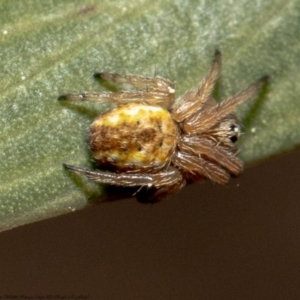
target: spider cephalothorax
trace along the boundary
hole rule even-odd
[[[135,92],[129,91],[71,94],[61,96],[59,100],[76,101],[84,101],[109,102],[116,103],[116,107],[97,117],[90,127],[89,138],[89,145],[95,159],[102,167],[106,167],[108,171],[98,170],[93,170],[67,165],[65,167],[78,174],[86,176],[92,180],[103,183],[122,186],[135,186],[140,187],[137,193],[137,198],[144,202],[157,202],[167,195],[180,189],[188,182],[193,182],[208,178],[217,183],[224,184],[230,179],[230,175],[238,175],[242,170],[242,163],[236,156],[236,142],[240,134],[239,122],[232,112],[239,105],[254,95],[265,81],[265,76],[244,90],[218,104],[211,97],[211,92],[218,77],[221,63],[220,51],[216,51],[210,70],[201,82],[196,90],[186,92],[179,100],[175,107],[171,108],[175,98],[175,90],[173,84],[168,80],[158,77],[151,78],[133,75],[125,75],[106,73],[98,73],[94,76],[112,82],[129,84],[141,90]]]

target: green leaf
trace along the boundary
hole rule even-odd
[[[242,106],[238,113],[243,121],[245,134],[240,144],[240,156],[247,163],[267,158],[294,148],[300,144],[300,105],[299,101],[300,87],[299,59],[300,55],[300,1],[267,0],[263,1],[186,1],[182,0],[172,1],[159,0],[117,1],[40,1],[36,0],[18,1],[1,0],[0,5],[0,41],[1,45],[0,102],[0,123],[1,127],[0,154],[0,229],[4,230],[31,222],[80,209],[88,205],[91,197],[103,201],[106,197],[102,186],[72,175],[62,168],[62,163],[91,167],[90,156],[86,146],[86,130],[94,117],[108,108],[107,105],[61,103],[56,100],[59,95],[72,92],[105,90],[91,75],[96,71],[125,72],[150,76],[159,75],[175,82],[178,95],[195,86],[208,69],[215,49],[219,48],[223,55],[223,70],[216,92],[218,101],[246,87],[264,74],[268,74],[272,80],[257,98]]]

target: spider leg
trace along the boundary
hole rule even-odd
[[[88,101],[104,103],[112,102],[118,105],[121,105],[134,102],[141,102],[153,105],[160,105],[168,109],[173,104],[175,96],[175,92],[174,85],[170,81],[160,77],[146,77],[135,75],[126,75],[111,73],[96,73],[94,76],[101,79],[117,83],[124,83],[129,84],[137,88],[148,89],[144,91],[127,92],[125,91],[115,92],[86,92],[78,94],[69,94],[60,96],[57,100],[74,101]]]
[[[181,169],[183,169],[187,174],[191,173],[193,175],[202,177],[203,176],[215,182],[220,184],[224,184],[228,182],[230,178],[229,172],[225,170],[220,166],[205,159],[199,156],[197,156],[183,152],[176,152],[172,159],[172,162]]]
[[[174,94],[167,93],[163,92],[153,91],[146,92],[142,91],[131,92],[125,91],[121,91],[119,92],[86,92],[79,94],[68,94],[60,96],[57,100],[64,101],[89,101],[103,103],[114,103],[118,105],[122,105],[135,102],[138,103],[146,103],[152,105],[159,105],[163,107],[167,108],[171,106],[174,100]]]
[[[196,155],[204,155],[210,160],[211,160],[225,168],[229,170],[232,174],[237,175],[242,171],[243,167],[242,163],[234,154],[230,149],[217,144],[211,140],[205,137],[199,136],[191,136],[185,135],[180,138],[178,146],[182,151],[192,153]]]
[[[226,99],[220,103],[210,108],[205,109],[200,114],[195,114],[188,118],[184,121],[183,126],[184,130],[190,134],[199,133],[209,129],[219,121],[230,113],[237,108],[237,107],[248,99],[254,96],[261,87],[265,84],[269,77],[265,76],[247,88],[233,96]]]
[[[122,83],[129,84],[137,88],[147,89],[144,91],[131,91],[109,92],[86,92],[78,94],[68,94],[60,96],[57,100],[74,101],[90,101],[103,103],[107,103],[111,102],[120,105],[135,102],[141,102],[153,105],[159,105],[168,109],[174,103],[175,93],[174,85],[169,81],[160,77],[146,77],[135,75],[125,75],[114,73],[97,73],[93,75],[97,78],[116,83]]]
[[[197,112],[209,98],[219,74],[221,66],[221,54],[217,49],[214,58],[212,64],[208,73],[202,80],[199,85],[197,90],[192,92],[188,92],[182,96],[177,107],[172,110],[172,115],[174,119],[178,122],[182,122],[183,120]]]
[[[95,73],[94,76],[96,78],[102,79],[109,82],[127,84],[131,85],[134,87],[149,90],[153,90],[168,93],[174,94],[175,93],[174,84],[168,80],[160,77],[147,77],[136,75],[130,75],[114,73]]]
[[[153,174],[149,173],[116,173],[107,171],[103,171],[97,170],[98,171],[91,170],[84,168],[63,164],[65,168],[79,175],[83,175],[92,180],[98,182],[114,185],[131,187],[140,186],[146,186],[151,187],[153,186],[157,188],[164,186],[172,185],[176,184],[181,176],[178,170],[174,168],[170,168],[169,170]]]
[[[152,188],[144,187],[138,191],[136,195],[137,200],[142,203],[154,203],[159,202],[169,195],[174,193],[178,191],[184,187],[186,183],[186,181],[181,175],[181,179],[179,177],[177,182],[171,185],[166,185],[159,188],[151,187]]]

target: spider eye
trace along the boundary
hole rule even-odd
[[[230,138],[231,142],[233,143],[237,142],[238,138],[236,135],[231,137]]]
[[[231,124],[229,127],[229,131],[232,132],[232,136],[229,137],[231,138],[229,138],[232,143],[233,143],[237,142],[239,135],[240,131],[239,126],[235,125],[236,124]]]
[[[232,125],[229,126],[229,130],[232,131],[236,131],[237,130],[237,126],[232,124]]]

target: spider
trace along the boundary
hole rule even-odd
[[[174,86],[169,80],[159,77],[152,78],[135,75],[124,75],[112,73],[95,73],[94,77],[111,82],[129,84],[138,90],[136,91],[102,92],[87,92],[79,94],[69,94],[60,96],[58,100],[75,101],[93,101],[102,103],[106,102],[115,103],[116,107],[98,116],[91,125],[89,131],[89,147],[96,161],[104,170],[92,170],[80,167],[64,164],[64,167],[77,174],[82,175],[96,182],[113,185],[131,187],[139,187],[135,197],[142,202],[158,202],[168,195],[180,190],[188,182],[196,182],[207,178],[219,184],[226,184],[232,175],[236,176],[241,173],[243,166],[241,161],[236,156],[237,151],[236,142],[241,134],[238,119],[232,112],[238,106],[256,94],[267,79],[266,75],[242,91],[226,99],[219,104],[211,97],[211,93],[218,77],[221,65],[221,53],[217,50],[215,54],[209,71],[195,90],[189,91],[179,98],[177,105],[172,108],[175,98],[175,91]]]

